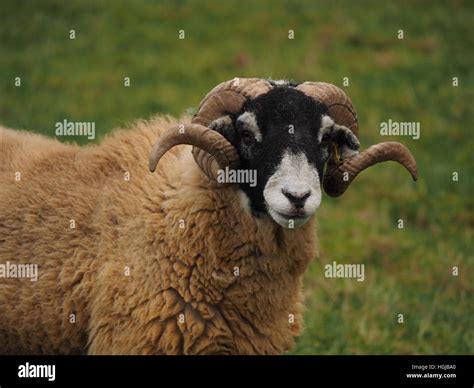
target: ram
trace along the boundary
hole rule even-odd
[[[317,248],[313,215],[321,204],[322,186],[331,197],[342,194],[359,172],[381,161],[394,160],[405,166],[416,180],[416,163],[409,150],[397,142],[379,143],[359,153],[357,118],[349,98],[333,84],[307,82],[298,85],[259,79],[235,79],[218,85],[203,99],[193,120],[158,117],[138,123],[130,130],[117,130],[98,145],[79,147],[29,133],[1,128],[0,181],[0,263],[38,265],[38,281],[10,277],[0,278],[0,353],[95,354],[275,354],[289,350],[302,327],[303,298],[302,277]],[[247,171],[255,174],[236,174],[241,177],[255,177],[255,181],[226,182],[224,171]]]

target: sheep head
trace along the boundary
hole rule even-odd
[[[194,160],[209,178],[216,181],[220,172],[225,169],[255,170],[257,174],[257,184],[240,183],[240,187],[247,195],[252,210],[256,215],[267,213],[281,226],[298,226],[307,221],[320,205],[321,197],[321,182],[327,194],[334,197],[341,195],[361,171],[377,163],[390,160],[399,162],[417,179],[416,160],[404,145],[394,142],[379,143],[359,152],[357,115],[350,100],[342,90],[332,84],[317,82],[306,82],[298,85],[285,81],[272,81],[254,78],[250,79],[237,78],[218,85],[203,99],[191,124],[169,129],[160,136],[150,155],[149,168],[154,171],[159,160],[169,149],[178,144],[192,144]]]

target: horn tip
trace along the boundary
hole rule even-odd
[[[410,173],[413,180],[413,181],[417,181],[419,176],[418,175],[418,170],[415,161],[414,166],[410,166],[410,168],[408,168],[409,173]]]
[[[150,162],[148,166],[149,171],[153,173],[155,172],[156,168],[156,164],[151,162]]]

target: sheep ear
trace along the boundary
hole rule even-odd
[[[332,118],[326,115],[327,116],[323,116],[319,135],[318,139],[321,143],[328,142],[332,143],[331,151],[336,159],[343,160],[351,157],[359,153],[360,144],[356,136],[349,128],[335,123]]]
[[[235,118],[231,115],[227,115],[219,118],[213,121],[209,124],[209,128],[210,128],[218,132],[226,138],[230,143],[234,144],[235,136]]]

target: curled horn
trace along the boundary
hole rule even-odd
[[[198,124],[183,124],[178,126],[171,128],[162,133],[159,139],[153,146],[149,159],[149,168],[151,172],[154,172],[159,161],[166,152],[173,147],[180,144],[189,144],[202,150],[213,156],[212,160],[202,162],[207,172],[217,174],[218,168],[228,166],[233,169],[238,164],[239,156],[235,149],[223,136],[209,128]]]
[[[236,78],[219,84],[207,94],[200,104],[198,111],[194,117],[191,124],[170,128],[162,134],[153,147],[149,160],[149,169],[153,172],[162,156],[171,148],[180,144],[189,144],[193,146],[193,157],[200,168],[209,178],[216,181],[219,170],[227,168],[237,168],[239,164],[239,156],[232,144],[222,135],[207,127],[212,121],[227,114],[233,114],[238,113],[247,98],[253,98],[270,90],[271,86],[268,81],[256,78]]]
[[[388,161],[395,161],[403,165],[410,173],[414,181],[418,178],[416,161],[410,151],[403,144],[396,142],[384,142],[373,145],[365,150],[354,156],[345,160],[339,164],[335,160],[330,160],[327,165],[323,181],[323,186],[327,194],[333,197],[336,197],[344,193],[348,187],[360,172],[378,163]],[[326,106],[328,113],[337,124],[345,126],[351,130],[358,139],[359,137],[359,131],[356,112],[349,97],[339,88],[331,84],[319,82],[306,82],[297,86],[296,88]]]

